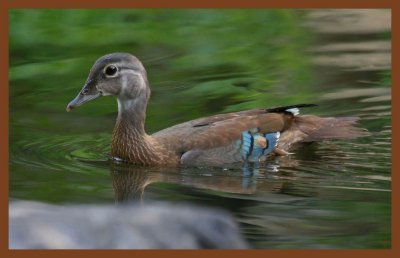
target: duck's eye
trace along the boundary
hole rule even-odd
[[[114,65],[110,65],[106,67],[104,71],[107,77],[108,76],[112,76],[116,75],[116,74],[118,70],[118,68]]]
[[[88,93],[89,89],[88,88],[84,88],[81,93],[84,95],[86,95]]]

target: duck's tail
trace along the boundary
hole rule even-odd
[[[356,126],[359,119],[358,117],[327,117],[327,118],[308,115],[303,116],[296,116],[294,121],[295,125],[305,136],[302,142],[308,142],[325,140],[330,139],[352,139],[367,136],[371,134],[365,129]]]
[[[370,133],[365,129],[356,126],[359,119],[358,117],[321,117],[309,115],[299,115],[299,108],[314,107],[318,105],[314,104],[298,104],[296,105],[285,106],[266,109],[267,112],[274,112],[278,113],[285,112],[290,112],[295,116],[293,124],[289,130],[288,134],[295,138],[292,142],[299,142],[297,141],[306,142],[319,141],[329,139],[351,139],[370,135]]]

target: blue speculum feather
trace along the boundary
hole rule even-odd
[[[277,147],[279,138],[280,136],[280,132],[269,133],[263,134],[258,132],[258,129],[254,129],[242,132],[242,139],[237,143],[240,143],[240,151],[243,161],[247,161],[254,162],[259,161],[261,156],[270,154]],[[276,108],[266,110],[269,112],[289,112],[296,116],[299,114],[299,107],[307,107],[316,106],[313,104],[302,104],[298,105],[290,106]]]
[[[280,134],[279,132],[263,134],[257,132],[247,131],[242,132],[242,136],[240,148],[241,155],[244,161],[255,162],[259,160],[261,156],[270,154],[274,150],[277,145],[279,138]]]
[[[266,138],[268,143],[268,147],[265,149],[264,154],[268,154],[274,150],[278,144],[278,141],[280,136],[280,132],[277,132],[273,133],[265,134],[265,138]]]
[[[235,145],[235,150],[239,150],[243,161],[245,162],[249,161],[251,162],[255,162],[259,161],[262,156],[266,156],[273,152],[277,147],[280,136],[280,132],[262,133],[259,132],[259,128],[252,128],[241,133],[241,138],[236,140],[234,143]],[[266,109],[265,112],[276,113],[282,113],[280,112],[290,113],[294,116],[297,116],[300,112],[299,107],[308,107],[317,106],[314,104],[297,104],[299,105],[294,105],[274,108]],[[207,122],[203,123],[199,123],[192,126],[196,127],[208,126],[214,122]]]

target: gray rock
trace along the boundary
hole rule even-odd
[[[221,210],[200,208],[190,205],[163,203],[156,203],[143,205],[131,204],[126,206],[104,205],[72,205],[60,206],[34,202],[18,201],[9,203],[9,249],[148,249],[197,249],[201,248],[240,249],[248,247],[240,234],[236,223],[231,215]]]

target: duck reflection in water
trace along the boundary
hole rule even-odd
[[[306,182],[303,180],[324,180],[324,174],[315,175],[314,173],[298,175],[297,168],[302,167],[305,172],[311,163],[319,163],[323,161],[327,167],[334,165],[336,170],[340,171],[346,169],[345,163],[348,158],[345,152],[338,147],[339,143],[330,142],[322,146],[318,143],[311,143],[306,146],[297,146],[296,155],[280,157],[262,162],[257,162],[241,164],[232,164],[223,168],[217,167],[182,167],[178,169],[174,168],[145,167],[139,166],[124,162],[110,161],[110,167],[113,187],[115,192],[115,201],[118,203],[130,202],[134,201],[139,202],[143,201],[147,185],[152,185],[157,188],[161,182],[162,183],[177,185],[176,189],[184,187],[186,191],[210,190],[228,194],[251,195],[259,194],[266,198],[272,197],[270,194],[282,194],[295,196],[312,197],[323,194],[319,188],[313,188],[305,187]],[[320,148],[329,148],[329,158],[319,151]],[[197,195],[198,193],[191,193]]]
[[[112,182],[115,193],[115,199],[116,203],[134,202],[143,202],[146,187],[152,184],[155,186],[159,183],[166,183],[179,185],[191,188],[187,190],[199,189],[203,189],[233,194],[254,194],[258,192],[277,193],[281,193],[290,192],[293,183],[274,179],[279,171],[279,160],[276,159],[266,163],[250,163],[241,167],[241,170],[236,168],[182,168],[178,170],[171,168],[153,168],[136,166],[128,163],[112,161],[110,163]],[[290,165],[295,166],[298,162],[295,160],[287,160],[282,162],[287,166]]]

